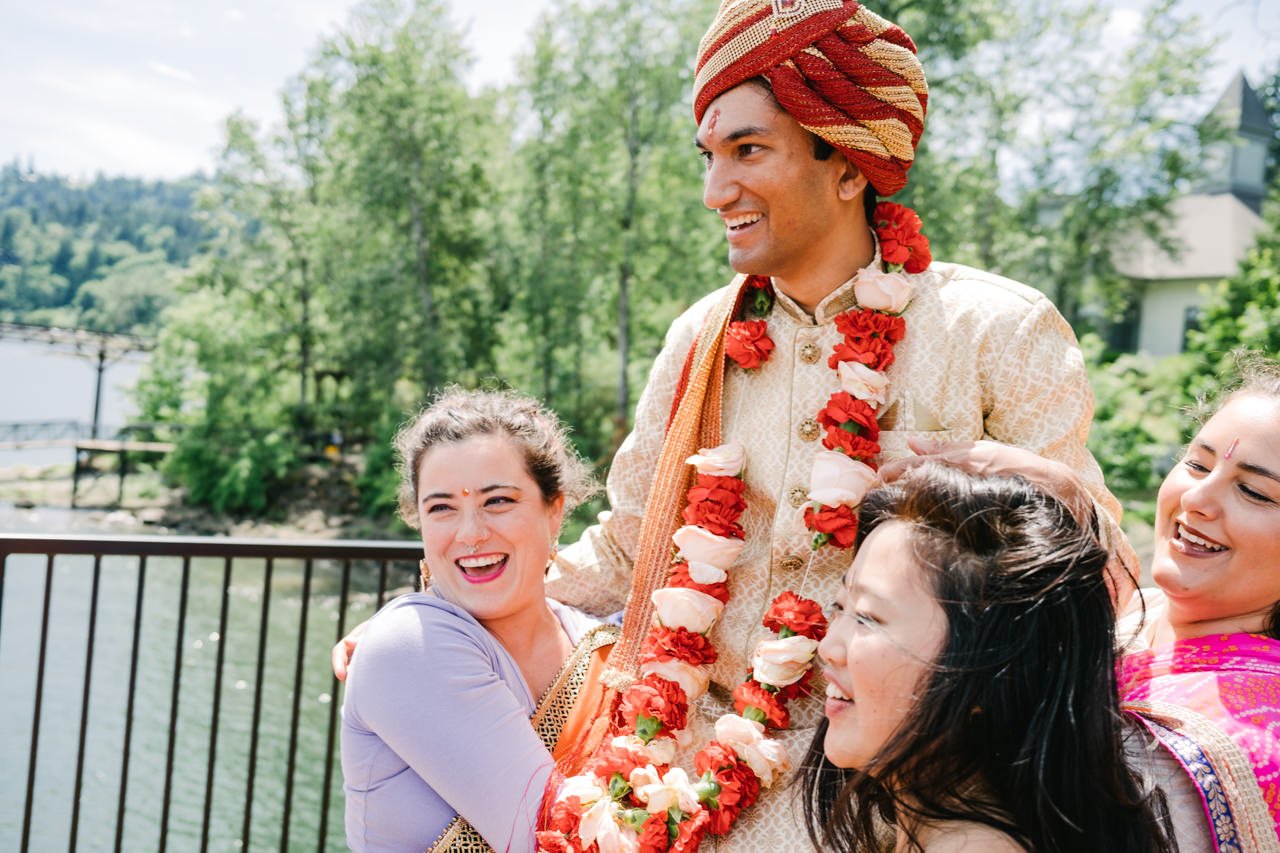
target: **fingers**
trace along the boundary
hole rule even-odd
[[[348,634],[335,644],[331,652],[331,664],[335,677],[340,681],[345,681],[349,671],[351,660],[360,638],[367,626],[369,620],[365,620],[354,627]]]
[[[347,675],[347,667],[354,645],[348,645],[348,640],[345,638],[334,645],[331,654],[331,664],[335,677],[341,682],[345,682]]]

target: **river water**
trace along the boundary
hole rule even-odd
[[[20,422],[77,421],[87,425],[92,422],[97,374],[96,359],[42,344],[0,340],[0,423]],[[107,364],[103,374],[103,395],[100,416],[100,437],[107,437],[136,416],[136,408],[129,394],[146,362],[146,356],[134,354]],[[0,469],[21,465],[47,465],[73,462],[72,451],[69,447],[14,450],[0,450]]]
[[[146,564],[122,850],[159,850],[175,661],[181,647],[180,683],[167,849],[198,850],[205,805],[215,667],[220,645],[224,660],[210,815],[210,850],[240,850],[246,846],[243,830],[256,670],[265,589],[263,561],[236,560],[227,592],[228,628],[218,631],[224,561],[199,559],[191,561],[186,620],[178,643],[182,566],[178,559],[154,558]],[[289,848],[316,850],[329,716],[335,697],[327,656],[337,632],[340,566],[317,562],[304,622],[301,562],[276,561],[269,586],[263,688],[249,846],[281,848],[287,754],[289,750],[295,669],[301,644],[303,660]],[[30,850],[66,849],[70,838],[94,565],[91,557],[59,557],[53,566]],[[140,567],[136,558],[104,557],[101,562],[77,840],[78,850],[111,850],[115,845],[129,674]],[[20,848],[47,572],[45,557],[13,555],[5,563],[0,589],[0,717],[7,725],[0,744],[0,851]],[[95,366],[88,360],[47,352],[34,345],[0,344],[0,421],[91,420]],[[98,511],[42,507],[27,509],[0,503],[0,531],[35,533],[138,533],[135,528],[112,528],[110,516]],[[140,365],[118,364],[108,369],[103,425],[121,425],[132,415],[125,387]],[[347,625],[366,617],[376,604],[374,573],[357,569]],[[0,467],[71,462],[70,447],[0,453]],[[328,813],[328,849],[343,850],[341,775],[336,766]]]

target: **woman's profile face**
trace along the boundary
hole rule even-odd
[[[547,503],[529,471],[518,445],[504,434],[484,434],[434,447],[422,456],[418,471],[418,515],[425,556],[435,586],[443,597],[467,610],[482,623],[503,618],[544,602],[544,574],[561,521],[563,497]]]
[[[1280,400],[1257,393],[1232,398],[1204,425],[1189,446],[1184,457],[1166,477],[1158,493],[1152,577],[1168,597],[1170,621],[1178,637],[1193,637],[1216,633],[1262,631],[1269,612],[1280,598]]]
[[[926,583],[909,541],[911,527],[905,522],[890,521],[873,530],[858,550],[838,598],[829,630],[819,648],[828,685],[825,709],[828,725],[824,743],[825,756],[838,767],[865,769],[903,723],[925,683],[928,671],[942,648],[946,633],[946,616]]]

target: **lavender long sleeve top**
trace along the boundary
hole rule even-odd
[[[432,594],[414,593],[395,598],[372,618],[358,646],[346,685],[341,738],[348,845],[355,851],[422,851],[432,844],[457,813],[464,816],[497,852],[533,850],[537,811],[554,761],[529,722],[537,704],[511,655],[468,612]],[[581,612],[547,600],[575,645],[596,622]]]

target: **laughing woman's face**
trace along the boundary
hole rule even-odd
[[[434,447],[422,457],[418,472],[418,513],[425,557],[436,589],[446,599],[466,609],[484,625],[544,602],[544,578],[552,543],[559,530],[563,507],[562,496],[547,502],[529,471],[518,445],[504,434],[484,434]]]
[[[1232,398],[1201,429],[1178,464],[1165,479],[1158,493],[1152,577],[1168,597],[1169,621],[1177,639],[1221,633],[1256,633],[1262,631],[1271,610],[1280,598],[1280,400],[1260,394],[1246,394]]]

